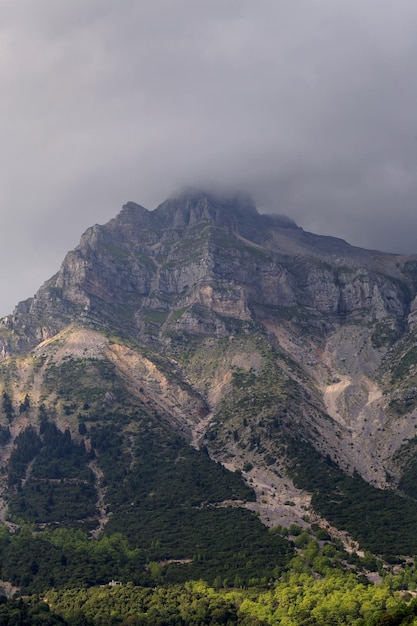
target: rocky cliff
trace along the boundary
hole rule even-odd
[[[195,448],[207,450],[212,458],[243,474],[256,489],[261,518],[269,524],[301,522],[307,511],[321,518],[310,501],[312,493],[297,480],[292,453],[294,442],[309,446],[349,476],[357,476],[379,489],[389,489],[413,499],[415,431],[417,427],[417,360],[415,328],[417,305],[417,256],[396,255],[356,248],[342,240],[307,233],[285,216],[259,214],[252,200],[244,196],[221,197],[193,189],[163,203],[152,212],[130,201],[107,225],[90,227],[84,234],[78,247],[67,254],[58,273],[43,285],[34,298],[18,304],[13,314],[1,320],[0,342],[3,358],[2,389],[10,404],[3,404],[3,428],[10,427],[12,438],[2,456],[7,464],[12,444],[28,423],[40,429],[39,407],[46,407],[56,424],[91,446],[88,433],[100,415],[138,404]],[[113,371],[110,377],[92,372],[101,363]],[[71,364],[72,389],[63,383]],[[20,411],[26,396],[30,398],[30,406]]]
[[[199,305],[228,332],[227,323],[221,317],[257,323],[264,318],[280,319],[280,307],[286,310],[286,318],[298,307],[316,320],[318,327],[330,328],[356,319],[369,322],[386,319],[395,325],[405,323],[415,294],[413,259],[357,249],[340,240],[306,233],[287,218],[259,214],[250,199],[241,197],[221,199],[195,191],[165,202],[152,213],[132,202],[125,205],[119,215],[104,226],[95,226],[86,231],[76,249],[68,253],[58,273],[42,287],[34,298],[18,305],[14,315],[5,322],[18,332],[23,328],[32,343],[77,319],[93,325],[118,329],[145,340],[149,333],[162,342],[168,330],[192,326],[211,333],[212,326],[206,328],[198,316],[194,321],[193,308]],[[26,314],[31,323],[25,325]],[[49,332],[46,324],[53,324]]]

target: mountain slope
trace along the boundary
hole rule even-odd
[[[7,506],[13,523],[30,522],[41,528],[82,527],[93,535],[122,529],[133,543],[146,548],[156,558],[194,560],[204,533],[185,549],[187,531],[177,542],[169,533],[187,509],[187,528],[208,528],[210,516],[229,515],[224,524],[246,523],[247,509],[256,510],[268,525],[329,521],[354,536],[365,547],[381,553],[414,553],[417,546],[396,534],[405,509],[408,533],[417,537],[417,505],[415,499],[417,403],[415,335],[417,256],[388,254],[356,248],[339,239],[308,234],[286,217],[261,215],[247,197],[221,198],[194,189],[167,201],[152,212],[129,202],[119,215],[104,226],[94,226],[85,232],[78,247],[67,255],[58,273],[43,285],[35,297],[19,304],[13,314],[1,320],[1,413],[3,517]],[[371,501],[380,517],[391,515],[390,540],[377,540],[380,530],[362,529],[363,507]],[[151,525],[156,510],[165,512],[160,519],[161,537]],[[172,501],[172,476],[181,495],[177,511]],[[357,493],[357,509],[352,519],[351,493]],[[225,487],[210,492],[212,482],[221,485]]]

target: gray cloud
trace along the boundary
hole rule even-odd
[[[132,199],[152,209],[181,185],[214,183],[245,188],[254,195],[261,211],[287,213],[307,230],[343,237],[355,245],[389,250],[416,252],[417,82],[415,76],[417,5],[413,0],[264,0],[258,4],[248,0],[213,0],[204,3],[193,0],[123,0],[99,0],[60,2],[53,0],[3,0],[0,36],[0,206],[3,228],[0,250],[1,314],[9,313],[17,301],[33,294],[41,283],[56,271],[66,251],[76,245],[83,230],[95,222],[102,223],[113,217],[125,201]]]

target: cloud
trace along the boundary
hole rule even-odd
[[[76,245],[83,230],[95,222],[103,223],[115,215],[125,201],[132,199],[152,209],[181,185],[215,183],[244,188],[254,195],[261,210],[287,213],[307,230],[340,236],[355,244],[380,249],[417,252],[413,234],[416,230],[417,84],[415,77],[417,6],[414,0],[339,0],[263,0],[260,4],[245,0],[175,0],[134,1],[96,0],[58,3],[53,0],[3,0],[0,36],[0,207],[3,225],[0,251],[1,285],[0,311],[7,314],[18,300],[32,295],[41,283],[56,271],[66,251]]]

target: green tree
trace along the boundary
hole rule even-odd
[[[12,403],[11,399],[9,395],[6,391],[3,391],[2,397],[3,407],[6,417],[10,424],[13,420],[14,416],[14,412]]]

